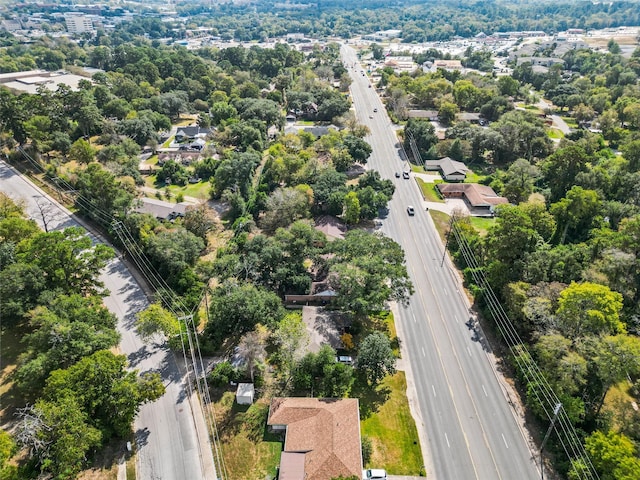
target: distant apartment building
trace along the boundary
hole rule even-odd
[[[402,31],[397,29],[392,29],[388,30],[380,31],[374,33],[362,36],[363,40],[376,41],[383,41],[401,37]]]
[[[93,20],[90,16],[78,13],[69,13],[64,16],[66,26],[68,32],[73,34],[90,33],[95,33],[95,28],[93,22]]]

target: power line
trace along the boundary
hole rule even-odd
[[[88,215],[106,228],[111,228],[145,280],[171,313],[177,318],[190,318],[193,334],[189,328],[189,321],[184,322],[188,341],[185,347],[182,331],[180,335],[183,356],[187,370],[187,386],[189,395],[193,394],[190,375],[192,369],[196,382],[201,406],[203,410],[218,462],[220,478],[229,477],[219,444],[220,440],[215,419],[215,413],[206,382],[205,370],[197,334],[197,329],[193,320],[193,312],[189,312],[179,296],[171,288],[153,266],[151,262],[124,223],[99,207],[92,200],[81,195],[74,187],[61,177],[57,177],[53,187],[59,194],[63,193],[72,195],[77,205],[84,209]],[[16,150],[38,171],[46,173],[44,167],[19,145]],[[189,363],[187,352],[187,345],[191,354],[191,363]],[[61,192],[60,184],[67,188],[67,192]],[[201,374],[198,374],[198,362],[201,367]],[[195,349],[192,337],[192,333],[195,338]]]
[[[518,369],[525,378],[528,384],[533,386],[531,390],[548,419],[552,422],[550,432],[557,421],[558,426],[555,430],[559,441],[568,459],[580,460],[586,468],[575,472],[581,478],[594,480],[599,478],[597,472],[578,435],[565,409],[556,407],[561,403],[558,397],[526,347],[494,292],[464,235],[459,230],[457,224],[457,218],[453,216],[450,228],[458,244],[462,257],[470,268],[471,275],[475,283],[483,290],[484,296],[489,312],[493,318],[517,365]]]

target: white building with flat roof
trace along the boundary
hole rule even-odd
[[[79,13],[67,13],[64,17],[66,26],[69,33],[76,34],[87,33],[85,32],[93,33],[95,32],[95,28],[91,17],[87,15]]]

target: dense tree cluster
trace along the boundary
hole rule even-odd
[[[292,8],[274,1],[258,2],[249,13],[242,5],[222,4],[213,6],[198,4],[180,6],[179,11],[184,15],[191,15],[191,20],[197,24],[210,27],[223,38],[244,41],[256,40],[261,41],[288,33],[300,33],[320,37],[339,36],[345,38],[378,30],[401,28],[403,42],[444,41],[454,36],[471,37],[481,32],[535,30],[555,32],[573,28],[595,29],[623,25],[639,25],[640,19],[633,1],[622,1],[609,4],[582,2],[510,2],[504,1],[463,3],[446,0],[431,2],[427,5],[415,0],[405,0],[393,3],[378,1],[357,2],[348,6],[341,2],[331,0],[320,2],[304,0],[297,3],[303,8]],[[114,36],[119,41],[130,41],[133,36],[145,32],[152,38],[162,38],[169,34],[168,26],[156,19],[146,19],[119,26]],[[182,25],[176,23],[178,37],[185,34]],[[254,10],[260,17],[260,22],[256,22]]]
[[[141,405],[162,395],[164,388],[158,374],[139,375],[128,369],[125,357],[115,355],[109,351],[119,343],[120,336],[116,329],[116,317],[103,306],[102,299],[106,292],[98,279],[99,274],[114,252],[104,245],[94,245],[83,229],[72,227],[61,231],[41,232],[32,220],[24,219],[22,207],[0,192],[0,294],[0,314],[3,320],[3,329],[10,329],[22,335],[24,348],[12,377],[16,389],[30,403],[18,411],[18,422],[14,437],[19,446],[25,447],[32,468],[59,478],[72,478],[84,467],[95,452],[114,437],[123,438],[129,434],[134,417]],[[0,469],[5,468],[5,461],[15,450],[12,442],[3,437]]]

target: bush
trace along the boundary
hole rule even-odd
[[[208,382],[210,386],[218,388],[227,386],[233,381],[237,381],[238,377],[238,373],[234,367],[227,361],[223,361],[225,362],[218,363],[214,368],[208,375]]]
[[[353,340],[353,336],[349,333],[343,333],[340,338],[343,344],[345,350],[349,351],[353,350],[355,346]]]
[[[367,465],[370,461],[373,450],[372,440],[367,436],[363,435],[361,441],[362,457],[363,461],[363,465]]]

